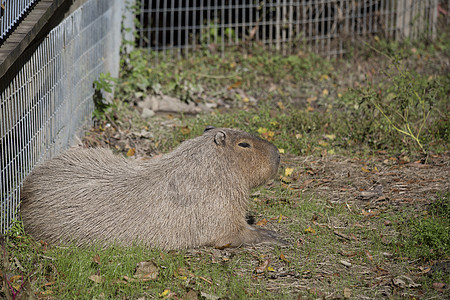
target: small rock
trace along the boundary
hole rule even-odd
[[[372,198],[378,195],[376,192],[368,191],[363,191],[360,193],[360,197],[367,200],[368,199]]]
[[[351,267],[352,265],[350,262],[343,260],[338,261],[342,264],[347,267]]]
[[[144,118],[150,118],[154,116],[155,114],[156,113],[152,110],[148,108],[143,108],[141,115]]]

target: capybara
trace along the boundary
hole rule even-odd
[[[245,244],[270,243],[283,243],[274,232],[251,226],[246,221],[250,190],[265,183],[276,175],[280,160],[279,150],[271,143],[245,132],[233,129],[208,127],[202,135],[182,143],[173,151],[158,158],[140,161],[116,155],[107,149],[71,149],[55,158],[38,165],[26,179],[21,192],[21,213],[25,230],[37,239],[53,243],[74,243],[78,245],[99,242],[105,245],[115,242],[126,245],[136,241],[160,249],[180,249],[204,246],[235,247]]]

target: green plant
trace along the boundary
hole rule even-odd
[[[94,118],[98,120],[102,120],[105,110],[111,105],[111,101],[107,99],[107,93],[111,94],[113,92],[114,84],[117,83],[117,79],[112,77],[109,72],[105,73],[100,73],[98,78],[93,82],[94,90],[94,94],[93,99],[95,107],[93,114]]]
[[[434,106],[445,93],[443,87],[440,83],[438,78],[425,76],[408,69],[397,59],[391,57],[392,61],[390,68],[385,74],[385,81],[377,85],[369,81],[367,86],[356,89],[361,98],[361,103],[367,102],[373,105],[390,127],[400,134],[413,140],[423,153],[428,154],[423,142],[422,135]]]

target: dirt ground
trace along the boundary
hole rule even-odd
[[[339,202],[343,203],[352,202],[359,206],[363,206],[369,209],[389,205],[394,206],[403,204],[424,206],[433,199],[437,192],[448,192],[450,188],[448,180],[450,173],[450,161],[448,155],[434,156],[429,158],[425,164],[421,161],[410,162],[408,157],[390,157],[381,155],[367,160],[335,156],[318,158],[314,157],[285,157],[285,165],[292,165],[302,169],[299,173],[298,188],[306,190],[312,190],[326,197],[332,202]]]

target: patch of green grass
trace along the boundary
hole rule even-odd
[[[431,204],[428,210],[421,213],[413,212],[406,213],[398,227],[399,233],[398,239],[395,245],[397,251],[402,255],[415,259],[421,259],[425,261],[448,259],[450,255],[450,193],[447,192],[439,197],[436,201]]]
[[[127,100],[154,92],[172,95],[186,101],[196,101],[199,94],[205,93],[214,94],[224,88],[231,86],[248,90],[267,89],[267,83],[280,83],[289,84],[310,78],[317,78],[321,75],[331,73],[333,69],[330,61],[312,53],[302,56],[294,55],[284,56],[254,47],[246,50],[241,48],[229,49],[222,55],[204,52],[200,55],[194,55],[186,59],[180,59],[175,56],[160,57],[158,65],[153,64],[158,54],[149,53],[144,50],[136,50],[129,54],[129,58],[121,71],[116,95],[122,99]]]
[[[212,115],[203,115],[197,118],[181,117],[182,126],[189,126],[191,134],[182,134],[176,129],[172,138],[163,133],[157,144],[162,151],[170,150],[182,140],[201,134],[205,125],[233,127],[259,134],[258,130],[264,129],[275,135],[271,138],[277,146],[293,154],[322,154],[325,149],[329,154],[358,155],[370,155],[377,151],[385,151],[393,155],[406,152],[412,156],[445,152],[450,139],[447,101],[450,84],[450,76],[446,74],[430,74],[426,71],[415,71],[416,61],[411,62],[411,45],[394,43],[387,46],[381,41],[368,48],[380,63],[380,69],[371,71],[369,80],[355,83],[354,87],[345,88],[345,78],[350,75],[339,72],[339,62],[334,62],[310,53],[285,56],[256,47],[249,49],[229,49],[222,55],[205,52],[185,58],[171,57],[159,57],[159,64],[154,64],[156,54],[136,49],[125,61],[116,89],[116,96],[124,102],[144,98],[149,94],[167,94],[188,102],[216,101],[222,97],[231,97],[230,101],[242,104],[240,93],[228,94],[228,90],[239,89],[258,100],[257,106],[248,105],[230,112],[214,111]],[[112,108],[111,114],[118,114],[123,107]],[[429,53],[424,47],[422,54],[439,55],[433,52]],[[327,90],[328,96],[320,96],[323,89]],[[420,57],[418,61],[427,61],[432,58]],[[340,94],[335,91],[336,87],[340,88]]]
[[[221,250],[210,248],[205,248],[187,251],[161,251],[140,245],[103,247],[96,245],[81,248],[73,246],[59,247],[35,241],[23,233],[18,223],[15,233],[7,237],[2,247],[6,254],[1,263],[2,274],[8,274],[13,286],[18,287],[22,295],[30,291],[39,297],[54,297],[60,299],[80,299],[129,297],[133,298],[146,297],[165,298],[168,294],[183,298],[192,293],[234,299],[240,298],[259,299],[290,299],[299,295],[308,298],[332,294],[343,296],[343,288],[349,288],[354,295],[373,297],[381,295],[379,290],[366,287],[377,283],[376,272],[390,272],[390,276],[403,275],[410,267],[408,261],[387,259],[382,253],[395,251],[399,257],[410,255],[409,248],[405,247],[392,248],[392,244],[380,242],[380,237],[389,235],[392,228],[382,225],[386,217],[397,221],[401,214],[392,210],[384,211],[380,216],[370,217],[363,216],[358,208],[341,203],[332,203],[327,199],[312,192],[301,192],[292,185],[277,181],[270,186],[257,190],[251,201],[250,210],[256,222],[266,219],[268,223],[265,228],[277,228],[288,242],[288,247],[247,247]],[[145,281],[134,278],[136,265],[144,261],[151,261],[156,265],[158,272],[156,279]],[[430,209],[429,216],[439,211],[439,217],[444,218],[448,212],[448,200],[441,198]],[[434,290],[430,287],[433,280],[447,280],[447,275],[435,273],[432,278],[422,277],[423,285],[429,287],[424,291],[429,295]],[[270,268],[259,273],[255,270],[268,261]],[[351,267],[343,265],[342,261],[350,263]],[[26,284],[19,288],[24,279]]]

